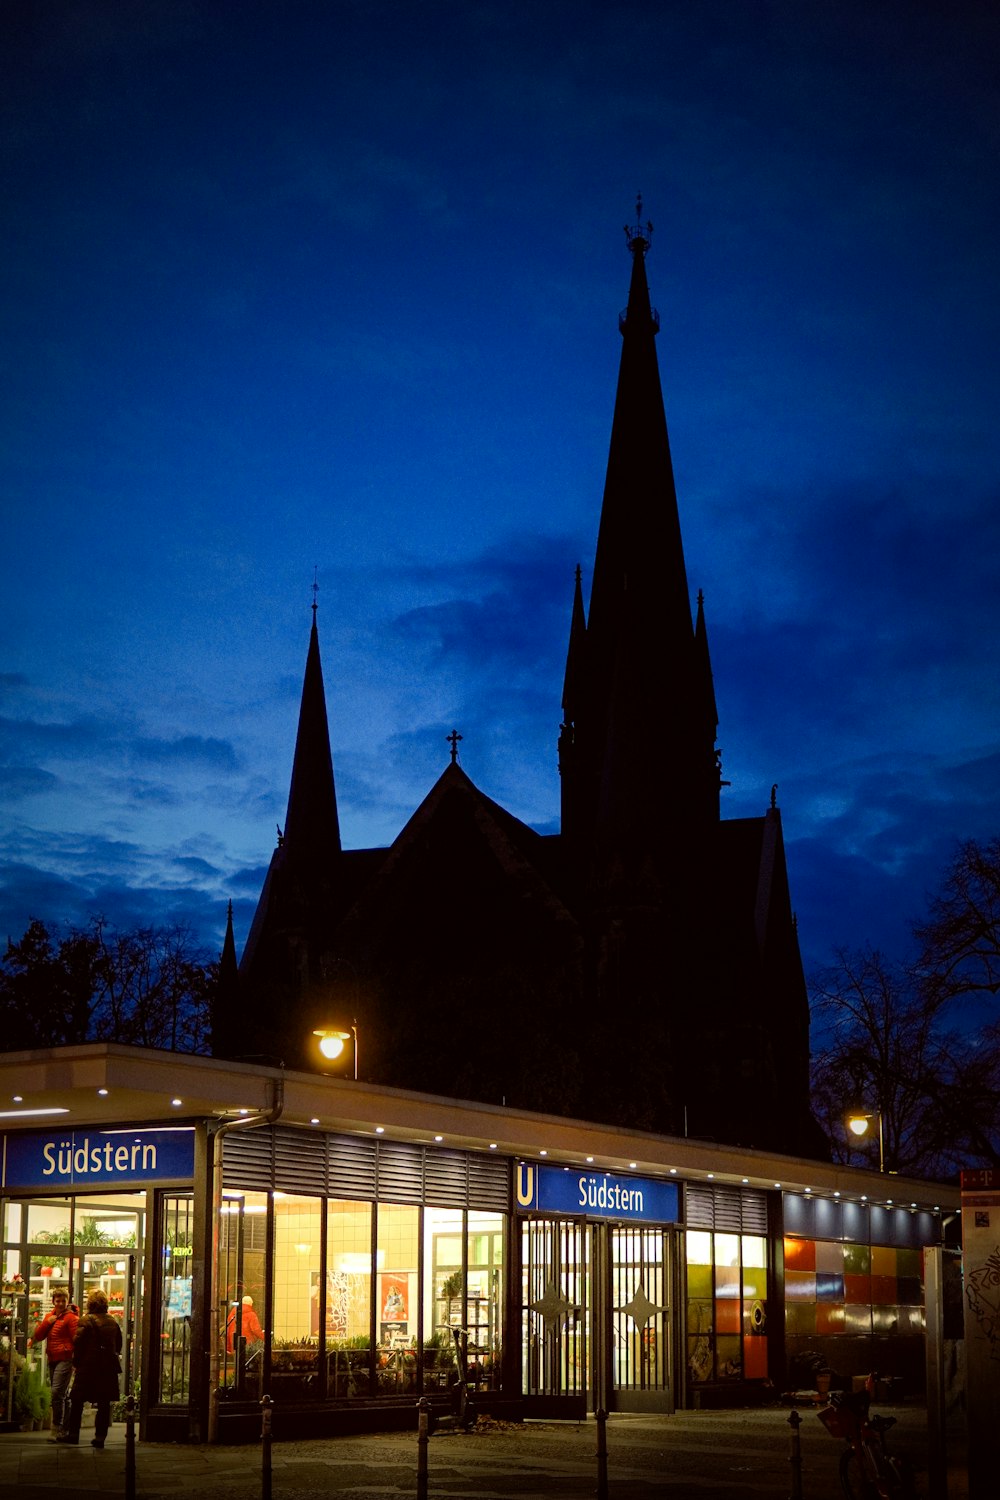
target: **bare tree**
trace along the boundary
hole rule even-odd
[[[938,1106],[933,1100],[945,1061],[932,1007],[928,1006],[910,971],[870,948],[855,952],[839,950],[836,964],[817,980],[813,990],[813,1022],[823,1040],[813,1062],[813,1106],[837,1160],[861,1159],[877,1169],[880,1160],[877,1136],[860,1141],[847,1130],[846,1118],[852,1110],[880,1116],[885,1170],[930,1170],[940,1161],[942,1145]]]
[[[9,941],[0,969],[0,1043],[6,1050],[100,1040],[190,1052],[209,1051],[209,1012],[219,969],[183,925],[116,930],[102,917],[95,917],[87,929],[72,929],[56,944],[43,923],[34,919],[19,942]]]
[[[947,872],[939,894],[931,899],[928,919],[913,929],[921,951],[919,964],[926,993],[936,1003],[943,1004],[958,997],[995,996],[1000,992],[1000,837],[983,844],[971,839],[961,844]]]

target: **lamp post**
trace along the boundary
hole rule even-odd
[[[328,1061],[335,1061],[343,1056],[346,1045],[353,1039],[353,1077],[356,1082],[358,1078],[358,1042],[357,1025],[355,1021],[347,1031],[332,1026],[315,1028],[312,1034],[319,1039],[317,1044],[320,1054]]]
[[[884,1174],[885,1169],[884,1158],[883,1118],[880,1110],[873,1113],[856,1112],[848,1116],[847,1124],[851,1132],[858,1137],[863,1137],[867,1135],[873,1121],[877,1121],[879,1154],[879,1171]]]

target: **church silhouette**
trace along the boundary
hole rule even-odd
[[[692,614],[655,342],[659,321],[650,301],[645,264],[653,236],[640,202],[625,237],[633,261],[627,308],[619,318],[622,352],[589,607],[585,607],[579,567],[571,609],[558,750],[561,791],[561,832],[542,836],[483,794],[459,765],[457,733],[442,774],[388,849],[342,848],[314,602],[287,811],[238,968],[230,917],[214,1021],[213,1048],[221,1057],[280,1053],[291,1066],[315,1066],[308,1047],[313,1029],[336,1022],[355,1031],[362,1080],[424,1092],[805,1156],[828,1154],[809,1109],[809,1010],[788,886],[780,813],[774,795],[759,818],[722,819],[716,706],[703,599]]]

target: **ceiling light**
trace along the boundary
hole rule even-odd
[[[539,1151],[540,1156],[546,1156],[548,1155],[548,1151],[544,1149],[543,1149]]]
[[[709,1180],[713,1180],[715,1175],[714,1173],[710,1172],[706,1174]]]
[[[439,1143],[443,1141],[443,1136],[439,1134],[434,1137],[435,1142],[439,1142]]]
[[[593,1164],[594,1158],[591,1154],[586,1157],[587,1164]]]
[[[98,1088],[97,1092],[99,1096],[104,1097],[108,1096],[109,1092],[108,1088]]]
[[[744,1176],[741,1180],[744,1185],[748,1184],[749,1182],[749,1178]]]
[[[0,1111],[0,1118],[19,1118],[69,1114],[68,1108],[60,1107],[47,1107],[45,1108],[31,1108],[18,1110]]]
[[[176,1097],[171,1100],[171,1105],[174,1107],[178,1107],[183,1104],[183,1100],[177,1097]]]
[[[492,1150],[497,1149],[497,1143],[492,1141],[489,1145],[489,1149]]]
[[[384,1133],[384,1127],[380,1126],[375,1127],[375,1133],[378,1134]]]
[[[810,1186],[806,1186],[803,1191],[807,1194],[811,1193],[812,1190]]]
[[[318,1125],[320,1122],[318,1117],[312,1117],[310,1121],[311,1125]]]
[[[670,1170],[670,1174],[672,1175],[676,1175],[677,1174],[677,1170],[676,1168],[672,1168],[668,1170]]]
[[[12,1096],[12,1102],[19,1103],[23,1102],[23,1097],[19,1094],[15,1094],[17,1095]]]
[[[629,1163],[629,1167],[633,1169],[636,1168],[637,1164],[634,1160]]]

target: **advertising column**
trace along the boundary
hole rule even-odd
[[[1000,1474],[1000,1456],[997,1441],[998,1390],[1000,1386],[1000,1172],[993,1169],[964,1170],[961,1175],[964,1286],[964,1324],[966,1353],[969,1450],[969,1500],[985,1500],[996,1495]]]

